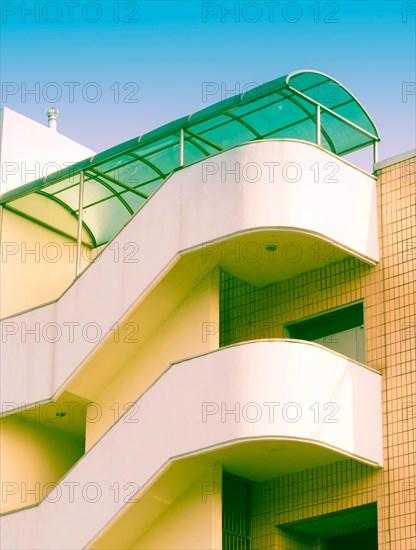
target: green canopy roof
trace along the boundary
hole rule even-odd
[[[352,94],[334,79],[318,71],[302,70],[277,79],[215,104],[195,113],[172,122],[50,175],[7,192],[1,197],[0,203],[6,208],[72,239],[77,239],[80,182],[83,177],[82,241],[92,248],[107,243],[129,221],[132,216],[175,170],[246,142],[275,138],[293,138],[317,143],[317,117],[320,117],[320,146],[338,155],[343,155],[379,141],[377,129],[366,111]]]

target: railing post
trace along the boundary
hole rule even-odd
[[[373,164],[376,164],[378,161],[378,143],[379,142],[375,141],[373,143]]]
[[[79,275],[81,266],[81,258],[82,236],[83,214],[84,192],[84,172],[81,170],[80,175],[79,191],[78,212],[78,218],[77,237],[76,260],[76,270],[75,274],[76,278]]]
[[[320,147],[321,145],[321,110],[320,105],[317,105],[316,110],[316,142]]]
[[[180,166],[184,166],[184,128],[180,129]]]

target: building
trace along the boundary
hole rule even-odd
[[[416,548],[415,428],[416,424],[415,269],[415,151],[377,162],[378,131],[367,112],[345,87],[327,75],[313,71],[298,71],[215,105],[54,173],[5,192],[2,198],[2,290],[2,472],[2,547],[6,549],[79,549],[196,550],[219,549],[264,550],[355,549],[410,550]],[[367,173],[347,160],[349,153],[366,147],[374,157],[374,173]]]

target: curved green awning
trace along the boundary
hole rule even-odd
[[[84,177],[84,191],[82,224],[83,228],[82,241],[93,248],[106,243],[129,221],[132,216],[174,171],[182,167],[180,141],[183,134],[183,166],[188,165],[243,143],[262,139],[289,138],[317,142],[317,112],[319,106],[321,129],[321,146],[338,155],[343,155],[379,141],[377,129],[368,114],[355,97],[341,83],[318,71],[302,70],[277,79],[215,104],[186,117],[179,119],[48,176],[7,192],[1,197],[0,202],[4,207],[72,239],[76,239],[81,171]]]

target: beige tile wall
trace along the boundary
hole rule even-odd
[[[269,480],[257,486],[254,491],[252,505],[252,550],[281,550],[285,549],[298,550],[321,549],[320,537],[301,536],[278,527],[279,525],[307,519],[357,506],[368,504],[377,500],[379,488],[379,471],[353,460],[345,460],[333,464],[299,472]]]
[[[276,528],[277,524],[334,511],[377,500],[378,514],[379,548],[383,550],[416,550],[416,274],[416,158],[382,169],[378,175],[379,235],[381,262],[375,267],[371,267],[356,259],[352,258],[301,274],[291,279],[259,289],[225,273],[221,275],[221,345],[258,338],[284,337],[284,324],[359,300],[364,300],[366,339],[366,363],[383,374],[384,470],[376,471],[352,461],[345,461],[323,469],[320,475],[323,501],[311,503],[306,492],[301,498],[280,498],[274,487],[285,480],[269,480],[274,489],[271,493],[264,483],[264,497],[258,492],[253,514],[253,549],[284,549],[301,550],[320,547],[319,541],[308,539],[293,541],[288,535]],[[345,469],[336,499],[329,496],[324,487],[336,478],[333,467]],[[312,475],[312,470],[295,474],[302,477]],[[296,507],[289,507],[289,501],[298,500]]]

